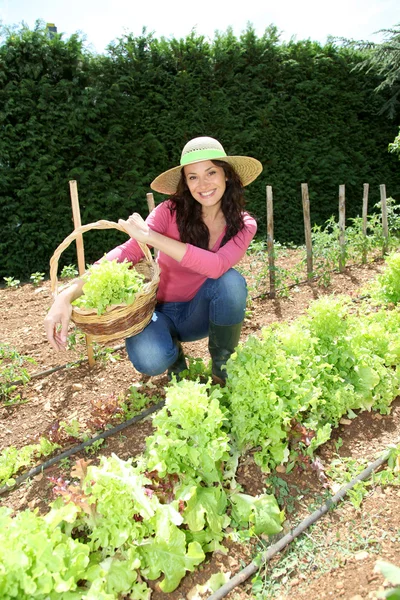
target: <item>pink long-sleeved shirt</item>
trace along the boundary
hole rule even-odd
[[[183,259],[179,262],[162,252],[158,252],[158,261],[161,273],[157,297],[157,302],[182,302],[191,300],[207,278],[218,278],[241,260],[256,232],[257,226],[255,219],[248,214],[244,213],[245,228],[221,248],[220,245],[225,234],[225,230],[220,236],[211,250],[202,249],[187,243],[187,249]],[[145,220],[151,229],[172,239],[180,240],[175,211],[170,211],[171,202],[168,200],[158,205]],[[120,262],[127,260],[135,264],[143,257],[143,253],[135,240],[129,239],[128,241],[112,250],[106,255],[106,259]]]

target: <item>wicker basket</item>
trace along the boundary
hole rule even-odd
[[[145,283],[143,289],[137,293],[132,304],[126,304],[114,305],[108,308],[105,313],[98,315],[96,309],[83,309],[73,306],[71,319],[81,330],[97,342],[107,342],[136,335],[142,331],[151,320],[156,302],[156,295],[159,282],[160,272],[158,264],[154,261],[148,246],[137,242],[144,254],[144,259],[133,266],[137,271],[145,276]],[[51,288],[55,298],[58,292],[58,281],[57,277],[58,261],[61,254],[78,236],[91,229],[117,229],[126,233],[122,226],[114,222],[102,220],[76,228],[58,247],[50,260],[50,272]]]

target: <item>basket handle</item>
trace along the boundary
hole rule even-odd
[[[118,223],[106,220],[99,220],[99,221],[81,226],[77,228],[58,246],[50,260],[50,271],[51,289],[54,295],[57,296],[58,286],[57,272],[58,270],[58,261],[63,251],[80,235],[92,229],[117,229],[129,235],[123,227]],[[137,242],[140,248],[143,252],[146,260],[153,263],[153,257],[147,245],[140,242]]]

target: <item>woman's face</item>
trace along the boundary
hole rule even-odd
[[[193,198],[201,204],[204,208],[208,208],[216,206],[221,203],[222,198],[226,188],[226,177],[223,168],[215,165],[209,160],[188,165],[184,167],[184,172],[186,183]]]

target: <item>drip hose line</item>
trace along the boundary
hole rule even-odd
[[[131,425],[142,420],[152,413],[160,409],[164,406],[165,402],[164,400],[152,406],[151,406],[136,416],[124,422],[93,437],[86,441],[63,452],[43,463],[31,469],[22,475],[16,478],[14,485],[5,485],[0,488],[0,495],[6,493],[19,486],[22,482],[39,474],[54,464],[65,458],[77,453],[101,439],[105,439],[121,431]]]
[[[236,587],[247,580],[248,578],[259,570],[261,565],[266,563],[313,524],[321,517],[333,508],[335,504],[345,496],[357,483],[366,479],[377,469],[388,460],[390,452],[389,449],[379,458],[372,463],[353,479],[339,490],[335,495],[330,498],[314,512],[303,520],[298,526],[262,553],[260,560],[256,562],[253,561],[228,581],[220,588],[210,596],[206,600],[219,600],[223,598]],[[399,439],[395,444],[399,444]]]
[[[29,376],[30,380],[50,375],[51,374],[60,370],[68,368],[72,365],[80,365],[88,361],[88,357],[87,357],[71,362],[61,365],[45,370],[41,372],[35,373]],[[113,353],[118,351],[124,348],[126,346],[123,344],[111,348]],[[10,383],[12,385],[19,385],[25,383],[21,380],[17,380]]]

